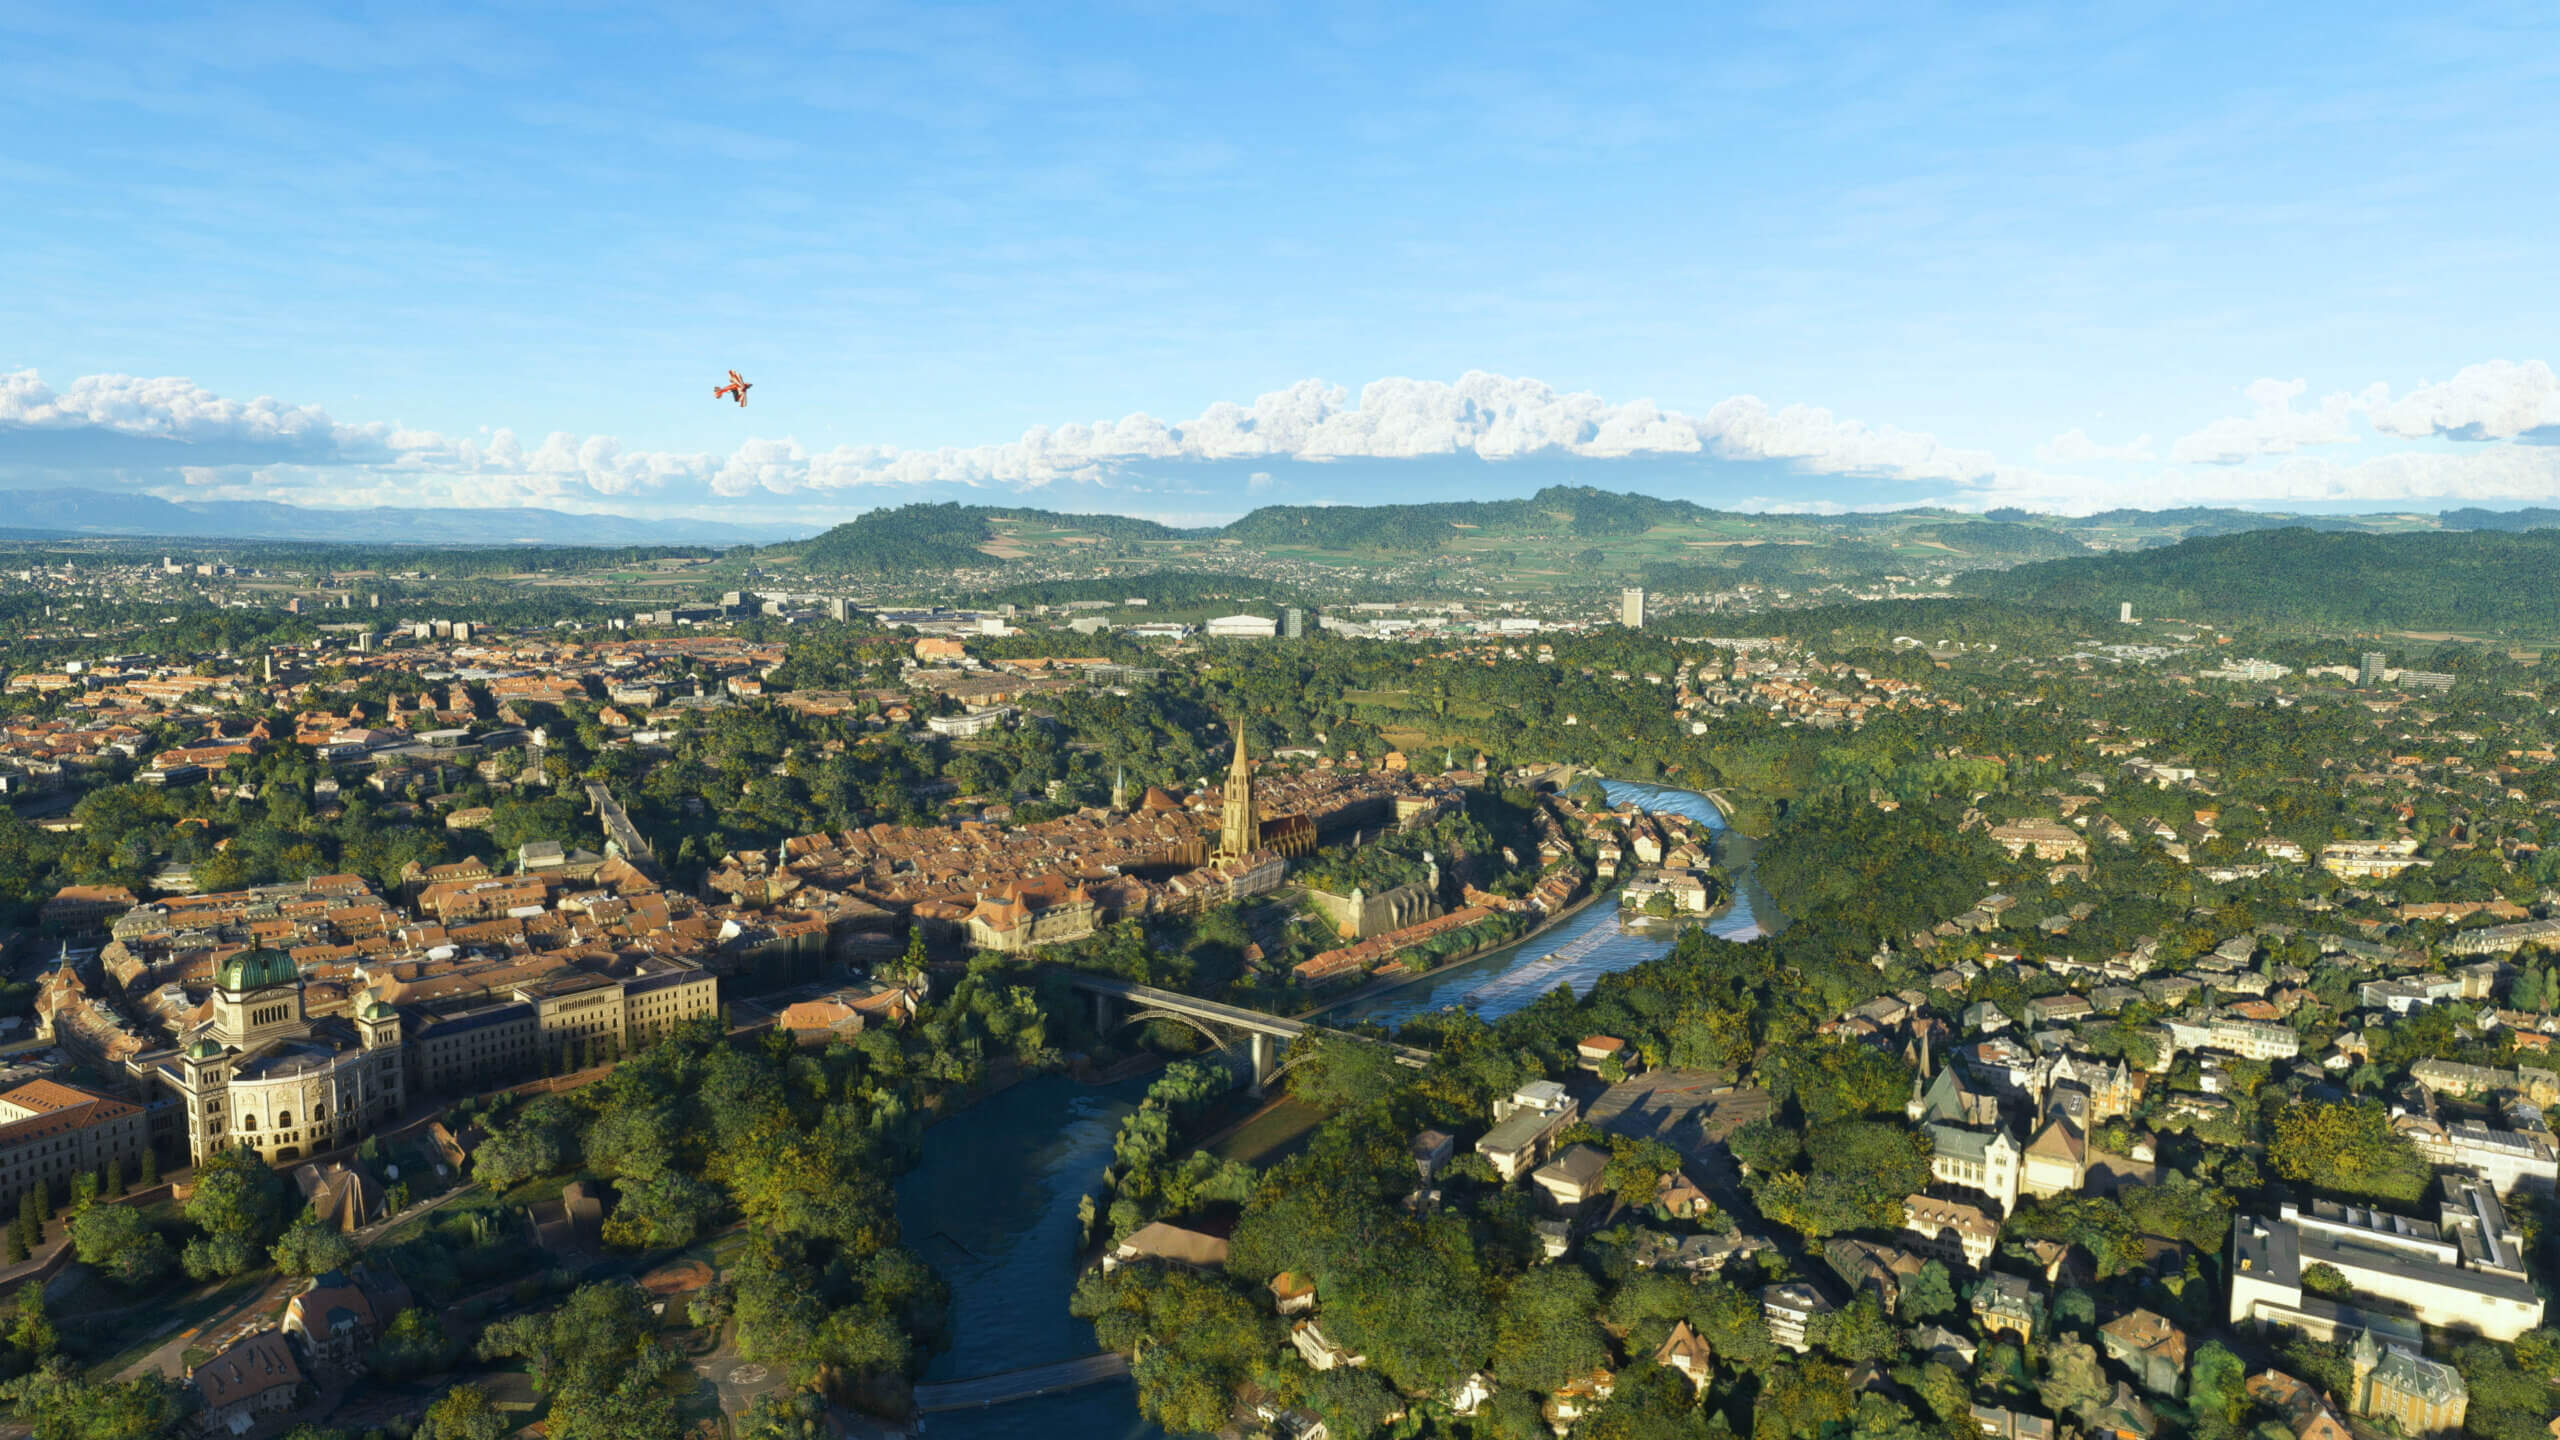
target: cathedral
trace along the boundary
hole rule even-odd
[[[177,1054],[158,1063],[159,1077],[185,1104],[190,1154],[197,1163],[225,1148],[242,1146],[274,1165],[351,1144],[399,1113],[404,1105],[402,1023],[393,1008],[374,998],[361,1003],[353,1017],[314,1019],[305,1013],[304,983],[293,960],[281,951],[251,948],[221,961],[206,1018],[181,1030]]]

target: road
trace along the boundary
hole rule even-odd
[[[217,1341],[235,1332],[247,1318],[280,1308],[301,1289],[302,1281],[280,1275],[247,1298],[197,1326],[182,1328],[159,1346],[124,1369],[118,1378],[131,1379],[153,1370],[175,1381],[185,1377],[184,1350],[201,1341]],[[359,1244],[369,1244],[392,1226],[429,1213],[478,1187],[467,1183],[354,1233]]]

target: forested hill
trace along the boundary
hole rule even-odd
[[[816,571],[889,574],[983,568],[1007,558],[988,548],[998,538],[994,522],[1004,521],[1051,532],[1071,532],[1120,540],[1178,539],[1196,533],[1173,529],[1154,521],[1118,515],[1061,514],[1031,509],[969,506],[950,502],[875,509],[805,542],[788,546],[809,569]]]
[[[1464,528],[1492,533],[1554,533],[1590,537],[1640,534],[1658,524],[1709,519],[1718,514],[1692,503],[1581,487],[1550,486],[1526,500],[1453,502],[1372,506],[1273,506],[1257,509],[1225,528],[1223,536],[1255,546],[1301,546],[1334,551],[1357,550],[1423,551],[1438,549]]]
[[[2560,632],[2560,531],[2481,531],[2375,535],[2288,528],[2193,539],[2163,548],[2032,564],[1968,577],[1965,588],[1988,598],[2031,602],[2111,615],[2120,602],[2131,601],[2137,614],[2345,628],[2483,631],[2546,636]]]

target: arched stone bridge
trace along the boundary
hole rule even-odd
[[[1167,1019],[1192,1026],[1212,1042],[1222,1054],[1232,1055],[1234,1038],[1238,1033],[1246,1038],[1254,1091],[1259,1092],[1303,1056],[1282,1057],[1281,1051],[1305,1035],[1334,1035],[1377,1043],[1345,1032],[1107,976],[1075,971],[1069,985],[1094,997],[1096,1029],[1106,1035],[1120,1026],[1144,1020]],[[1397,1062],[1416,1069],[1427,1066],[1434,1057],[1430,1051],[1403,1045],[1390,1045]]]

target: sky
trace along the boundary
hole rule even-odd
[[[822,525],[878,505],[950,499],[1215,521],[1263,504],[1488,498],[1566,480],[1754,509],[2228,504],[2281,509],[2407,510],[2560,503],[2560,309],[2550,135],[2560,128],[2560,10],[2517,6],[1332,4],[133,5],[0,2],[0,427],[0,484],[325,505],[500,505]],[[710,395],[733,366],[755,383],[745,410]]]

